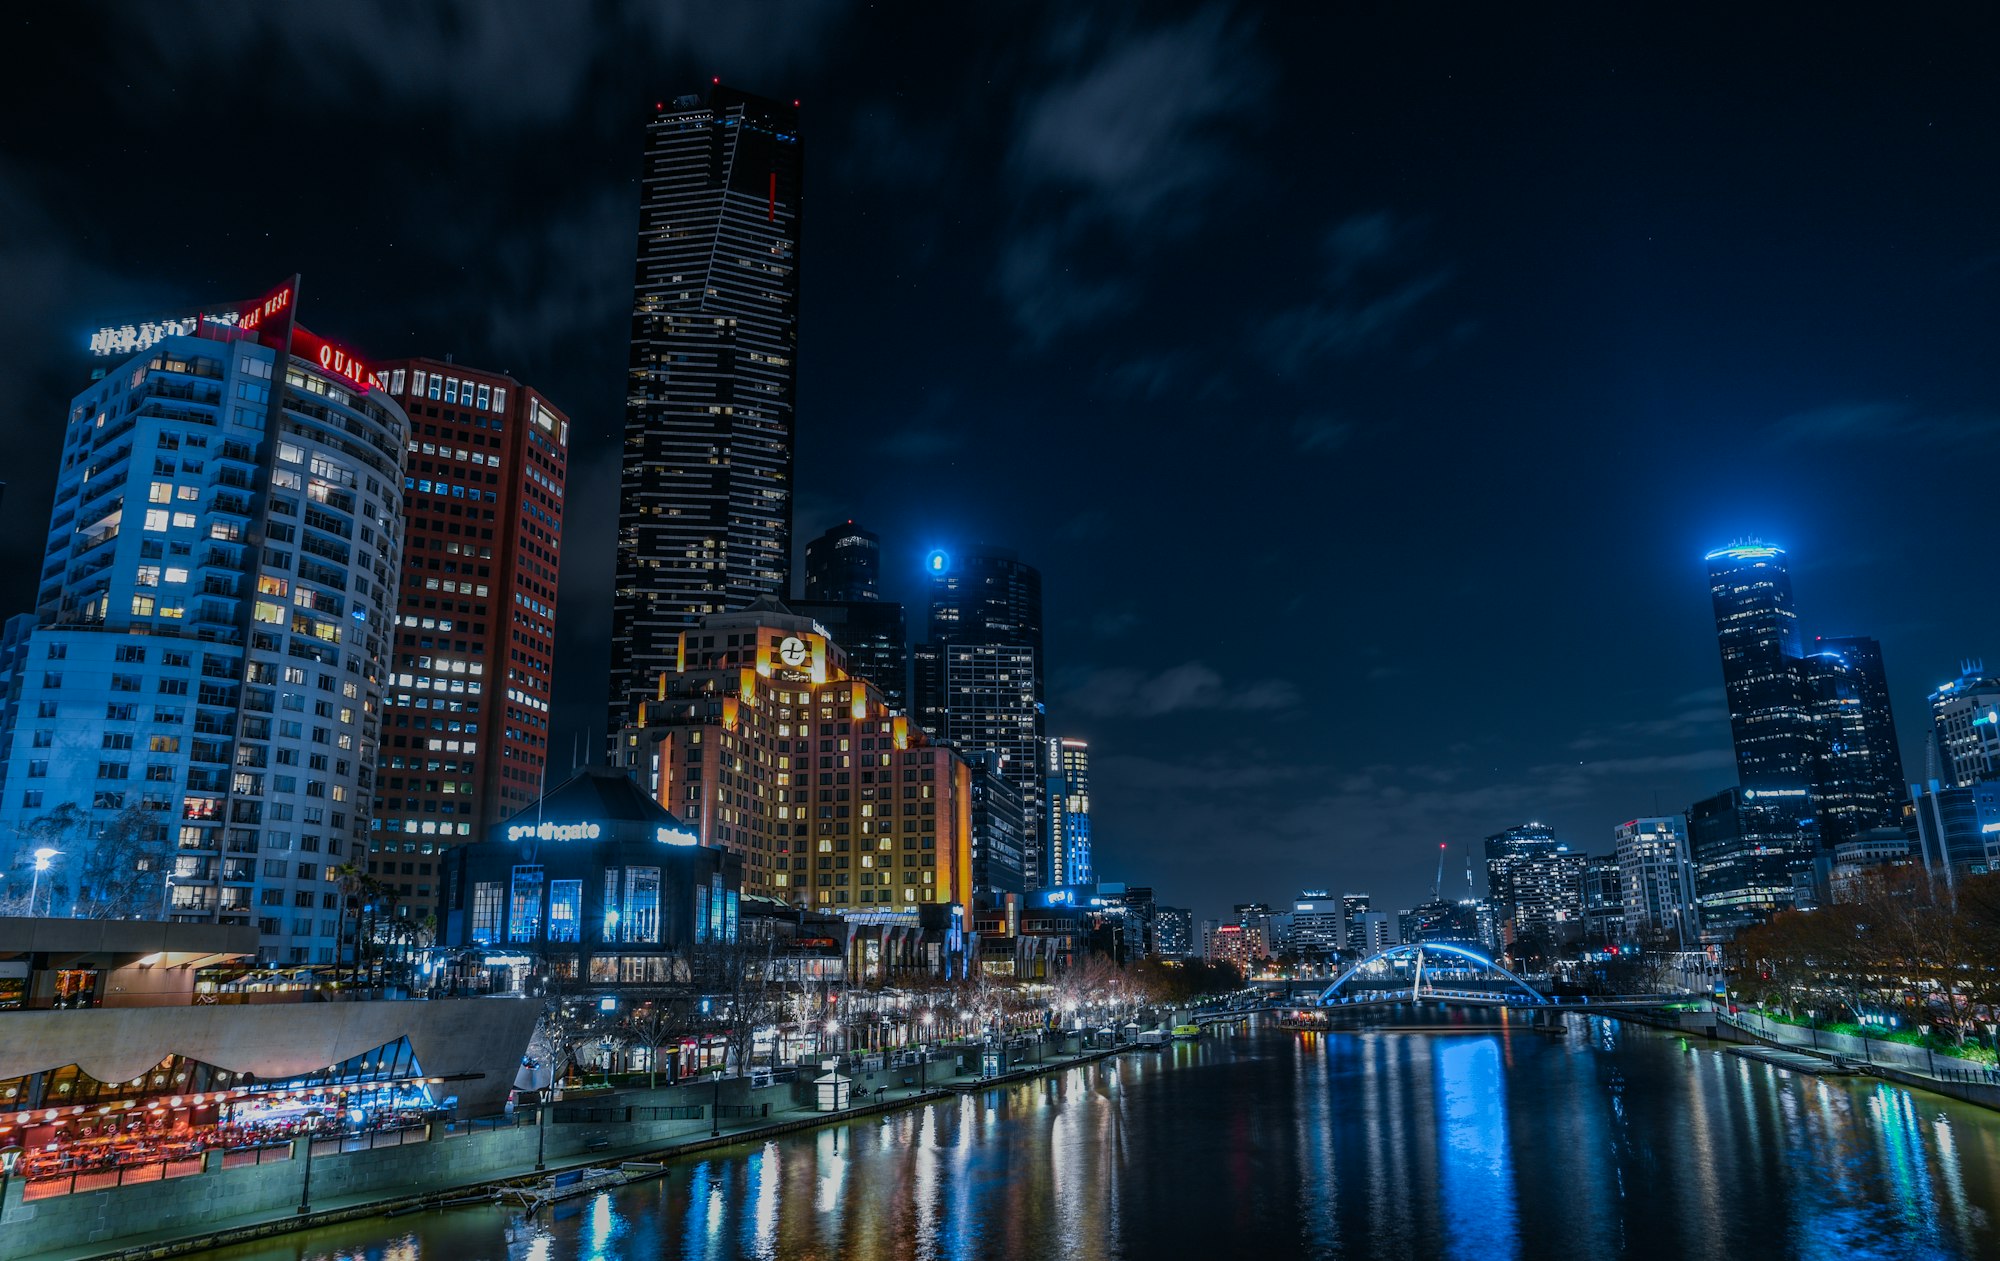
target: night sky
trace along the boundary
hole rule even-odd
[[[1405,907],[1428,890],[1441,840],[1453,895],[1481,836],[1530,818],[1550,821],[1574,847],[1603,852],[1618,821],[1681,808],[1733,780],[1702,552],[1749,534],[1789,547],[1805,634],[1873,633],[1883,641],[1909,775],[1922,774],[1923,695],[1968,656],[2000,657],[1994,546],[2000,131],[1991,28],[1927,18],[1581,7],[1564,16],[1347,6],[252,4],[12,7],[0,99],[0,427],[9,486],[0,516],[0,613],[30,607],[67,399],[87,382],[86,335],[97,324],[260,293],[299,270],[302,321],[377,357],[426,353],[507,371],[549,393],[576,422],[560,612],[557,748],[601,747],[617,461],[644,122],[655,102],[722,81],[802,103],[806,158],[797,462],[799,542],[849,515],[877,532],[908,596],[925,549],[983,541],[1013,547],[1046,576],[1051,732],[1091,740],[1098,870],[1206,914],[1320,885]]]

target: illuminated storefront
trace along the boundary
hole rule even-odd
[[[492,830],[491,840],[454,849],[446,858],[445,942],[454,947],[486,950],[486,962],[497,967],[516,957],[544,959],[558,977],[602,984],[657,984],[683,980],[685,949],[715,941],[735,941],[739,932],[741,859],[730,852],[697,844],[694,835],[619,770],[591,767],[549,793],[542,801]]]

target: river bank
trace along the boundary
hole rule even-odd
[[[1086,1261],[1169,1256],[1523,1258],[1560,1239],[1566,1256],[1734,1256],[1750,1240],[1774,1257],[1868,1256],[1873,1261],[1934,1261],[2000,1255],[2000,1114],[1873,1078],[1807,1076],[1741,1058],[1723,1044],[1610,1021],[1567,1021],[1567,1033],[1473,1012],[1447,1035],[1415,1032],[1436,1015],[1328,1036],[1239,1027],[1153,1052],[1109,1056],[1073,1069],[683,1159],[670,1177],[589,1196],[530,1222],[498,1206],[370,1219],[222,1250],[201,1261],[329,1261],[370,1256],[412,1261],[582,1261],[610,1257],[674,1257],[684,1261],[1007,1261],[1044,1256]]]
[[[583,1098],[552,1105],[541,1133],[528,1123],[482,1129],[472,1126],[408,1147],[319,1158],[314,1162],[311,1212],[297,1211],[306,1176],[302,1159],[212,1175],[244,1183],[257,1178],[264,1186],[231,1188],[275,1204],[201,1218],[200,1227],[161,1238],[180,1214],[145,1216],[149,1202],[179,1192],[197,1208],[242,1197],[199,1193],[215,1189],[191,1179],[86,1193],[20,1204],[20,1183],[10,1186],[0,1220],[0,1256],[10,1261],[122,1261],[174,1257],[373,1217],[392,1217],[530,1184],[554,1173],[630,1160],[669,1163],[721,1149],[850,1122],[1070,1069],[1138,1048],[1128,1045],[1095,1049],[1060,1042],[1044,1059],[982,1077],[976,1048],[967,1046],[918,1070],[898,1067],[853,1074],[853,1106],[831,1113],[800,1101],[793,1082],[752,1089],[741,1078],[725,1084],[721,1119],[709,1115],[714,1103],[690,1104],[690,1086]],[[372,1158],[420,1167],[392,1172],[393,1182],[342,1191],[342,1185],[376,1180],[338,1177],[341,1165]],[[604,1113],[697,1112],[701,1115],[626,1121],[604,1119]],[[151,1229],[112,1233],[119,1221],[151,1221]],[[455,1176],[468,1165],[479,1167],[475,1176]],[[545,1155],[539,1170],[534,1159],[538,1144]],[[471,1151],[476,1143],[504,1151]],[[33,1238],[32,1251],[18,1244]]]
[[[1733,1045],[1769,1047],[1815,1060],[1838,1072],[1856,1071],[1913,1088],[1925,1090],[2000,1112],[2000,1075],[1981,1066],[1944,1063],[1917,1048],[1806,1029],[1764,1018],[1750,1011],[1731,1014],[1712,1011],[1663,1013],[1629,1011],[1603,1014],[1603,1018],[1620,1019]]]

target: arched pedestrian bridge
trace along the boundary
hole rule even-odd
[[[1530,1007],[1540,1010],[1588,1010],[1608,1008],[1658,1007],[1688,999],[1686,994],[1647,994],[1600,996],[1560,996],[1547,993],[1471,947],[1445,942],[1393,944],[1359,961],[1311,996],[1310,1002],[1321,1008],[1422,1003],[1503,1007]],[[1272,995],[1272,1005],[1296,1007],[1309,991],[1303,982],[1254,982]]]

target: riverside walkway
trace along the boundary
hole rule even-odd
[[[711,1083],[612,1092],[570,1091],[563,1101],[551,1103],[540,1134],[531,1108],[507,1124],[457,1123],[426,1142],[375,1152],[316,1157],[311,1211],[297,1211],[306,1176],[303,1159],[137,1187],[83,1193],[22,1204],[18,1183],[6,1193],[0,1255],[11,1261],[126,1261],[166,1257],[358,1218],[432,1209],[566,1170],[637,1160],[668,1162],[709,1150],[869,1116],[1065,1069],[1135,1048],[1130,1043],[1090,1049],[1071,1039],[1043,1044],[995,1076],[982,1075],[979,1043],[946,1044],[920,1069],[915,1063],[853,1073],[850,1108],[820,1112],[790,1080],[748,1090],[743,1079],[724,1081],[724,1103],[715,1117]],[[205,1183],[246,1174],[281,1181],[281,1201],[233,1212],[199,1213],[192,1228],[180,1228],[148,1210],[154,1197],[175,1192],[201,1205],[227,1206]],[[393,1154],[432,1157],[389,1182],[344,1191],[340,1168]],[[86,1239],[37,1250],[20,1243],[59,1232],[37,1228],[79,1219],[101,1223]],[[534,1167],[538,1141],[545,1153],[541,1169]]]

